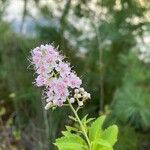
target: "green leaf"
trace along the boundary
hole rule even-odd
[[[81,119],[82,125],[83,125],[86,132],[87,133],[88,132],[87,121],[88,114],[85,116],[84,116],[82,120]]]
[[[65,137],[70,136],[71,133],[68,131],[62,131],[62,133]]]
[[[91,118],[87,119],[86,123],[88,123],[94,120],[96,118]]]
[[[88,123],[94,120],[94,118],[89,118],[88,120],[87,116],[88,118],[88,114],[84,116],[81,121],[83,125],[86,132],[87,134],[88,131],[88,127],[89,129],[88,124]]]
[[[104,130],[102,134],[102,138],[111,144],[112,147],[115,143],[116,143],[118,134],[118,127],[115,125],[113,125]]]
[[[78,120],[74,117],[72,116],[69,116],[70,119],[76,122]]]
[[[111,145],[108,141],[101,139],[97,139],[99,140],[94,140],[96,141],[91,142],[92,146],[92,150],[113,150],[112,146]]]
[[[86,122],[88,115],[89,114],[85,115],[81,121],[82,123]]]
[[[88,150],[88,147],[86,143],[79,135],[73,134],[67,131],[63,133],[66,133],[63,135],[66,135],[62,137],[57,139],[55,144],[58,148],[60,150]]]
[[[109,143],[105,140],[101,139],[97,140],[96,140],[92,142],[92,145],[99,145],[107,148],[111,148],[113,146],[109,145],[111,144]]]
[[[78,129],[74,127],[68,126],[66,126],[67,131],[71,132],[72,131],[78,132]]]
[[[94,121],[89,129],[89,137],[90,141],[93,141],[99,139],[100,135],[100,134],[102,131],[102,127],[105,120],[106,116],[102,115],[104,116],[102,116],[98,118]]]
[[[87,119],[88,115],[89,114],[85,115],[81,121],[83,124],[86,124],[94,120],[94,118],[91,118]]]

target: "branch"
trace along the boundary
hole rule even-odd
[[[22,33],[24,27],[25,19],[27,12],[27,0],[24,0],[24,6],[23,11],[22,22],[20,28],[20,33]]]
[[[71,0],[68,0],[66,3],[64,10],[60,19],[60,30],[61,40],[61,44],[64,48],[64,27],[66,22],[66,18],[69,12],[71,4]]]

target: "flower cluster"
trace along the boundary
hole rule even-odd
[[[37,74],[35,84],[39,87],[43,86],[46,89],[44,94],[46,99],[47,105],[46,103],[45,109],[49,109],[50,107],[57,106],[63,106],[67,99],[72,103],[76,102],[77,100],[79,106],[81,106],[83,102],[84,101],[89,98],[90,98],[90,94],[85,91],[84,90],[84,89],[80,87],[82,83],[82,81],[81,80],[71,68],[69,63],[65,62],[64,57],[60,55],[57,49],[58,48],[53,47],[53,45],[42,45],[39,47],[34,48],[31,53],[32,57],[32,63]]]

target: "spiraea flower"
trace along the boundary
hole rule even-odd
[[[46,45],[42,45],[39,47],[34,48],[31,52],[31,62],[34,67],[35,70],[37,75],[34,83],[39,87],[44,87],[44,96],[46,100],[47,105],[46,103],[45,109],[49,109],[49,108],[54,106],[54,107],[58,106],[60,107],[64,105],[62,104],[65,104],[67,99],[72,103],[77,102],[79,106],[82,106],[85,100],[90,98],[90,94],[86,92],[83,88],[81,88],[82,81],[77,75],[71,68],[69,63],[64,60],[64,56],[63,56],[57,51],[59,50],[52,45],[48,44]]]

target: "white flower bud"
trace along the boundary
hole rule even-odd
[[[82,94],[87,95],[87,92],[86,91]]]
[[[52,103],[50,102],[46,104],[45,109],[48,110],[52,105]]]
[[[49,101],[49,99],[46,99],[47,104]]]
[[[86,98],[87,100],[87,95],[85,93],[83,96],[84,101]]]
[[[76,94],[75,93],[74,98],[81,98],[82,97],[81,94]]]
[[[47,104],[48,103],[53,100],[53,97],[50,97],[46,99]]]
[[[77,98],[81,98],[82,97],[81,94],[77,94]]]
[[[72,98],[70,98],[70,102],[73,103],[75,102],[75,100],[72,96]]]
[[[89,93],[86,94],[87,98],[87,99],[91,99],[91,94]]]
[[[57,105],[58,101],[57,100],[53,100],[53,105]]]
[[[83,101],[78,101],[78,105],[81,106],[83,106]]]
[[[81,88],[78,90],[82,93],[85,91],[84,88]]]
[[[87,99],[87,93],[86,90],[83,94],[83,99]]]
[[[76,89],[74,90],[75,94],[78,94],[80,92],[78,91],[80,90]]]

